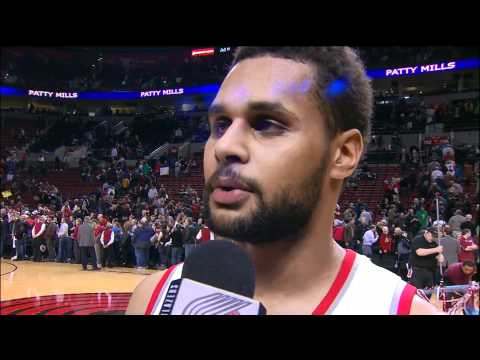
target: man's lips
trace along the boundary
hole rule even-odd
[[[226,190],[223,188],[216,188],[212,193],[212,197],[214,201],[220,204],[229,205],[236,204],[242,202],[252,193],[247,191],[239,189]]]
[[[249,192],[252,192],[250,188],[245,184],[242,182],[230,177],[219,177],[213,184],[213,189],[216,190],[214,189],[220,188],[224,190],[235,190],[237,189]]]
[[[248,186],[241,182],[232,178],[226,177],[220,177],[214,182],[213,187],[212,197],[215,202],[226,205],[230,205],[238,203],[244,201],[252,192]]]

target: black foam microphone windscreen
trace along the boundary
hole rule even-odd
[[[182,278],[187,278],[211,286],[238,294],[246,297],[253,298],[255,289],[255,269],[252,260],[246,251],[237,245],[230,241],[222,240],[214,240],[198,247],[191,253],[184,263],[182,274]]]

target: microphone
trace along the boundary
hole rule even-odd
[[[266,308],[259,302],[252,299],[255,291],[255,271],[253,263],[246,251],[229,241],[217,240],[199,246],[192,252],[183,265],[182,278],[171,282],[168,288],[160,310],[160,315],[266,315]]]

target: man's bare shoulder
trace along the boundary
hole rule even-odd
[[[149,302],[155,288],[161,279],[165,271],[160,271],[154,273],[150,275],[137,285],[131,297],[127,308],[126,315],[144,315]]]
[[[434,305],[423,299],[420,296],[414,295],[410,311],[410,315],[446,315],[443,311],[439,309]]]

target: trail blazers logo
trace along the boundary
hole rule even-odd
[[[253,303],[246,301],[221,293],[212,293],[212,294],[195,299],[186,305],[181,315],[240,315],[240,309],[245,308]]]

